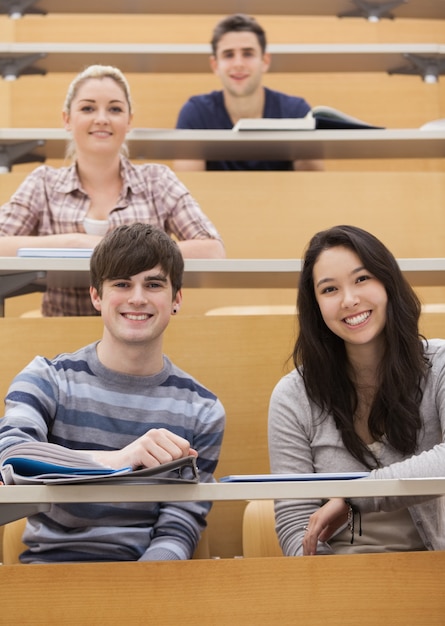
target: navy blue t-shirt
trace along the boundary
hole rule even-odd
[[[176,128],[181,129],[232,129],[233,125],[224,104],[223,91],[214,91],[207,94],[192,96],[183,106],[178,117]],[[310,105],[302,98],[288,95],[265,87],[265,102],[263,114],[263,118],[303,118],[310,110]],[[206,170],[293,170],[293,161],[206,161]]]

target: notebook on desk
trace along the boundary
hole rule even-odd
[[[93,250],[89,248],[19,248],[17,251],[17,257],[36,258],[90,258]]]
[[[333,480],[347,480],[364,478],[369,476],[369,472],[347,472],[343,473],[325,473],[289,474],[263,474],[241,475],[230,475],[219,478],[220,482],[269,482],[292,481],[310,481]]]

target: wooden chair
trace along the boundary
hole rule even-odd
[[[250,501],[247,505],[244,512],[242,533],[243,547],[243,557],[264,557],[283,556],[282,552],[275,529],[275,525],[274,504],[273,500],[258,500],[256,501]]]
[[[26,518],[21,518],[5,525],[3,531],[3,565],[12,565],[20,563],[19,556],[26,548],[26,546],[22,541],[22,536],[25,528]]]
[[[295,315],[296,311],[295,305],[239,305],[235,306],[230,306],[218,307],[208,310],[205,314],[209,316],[222,315]]]

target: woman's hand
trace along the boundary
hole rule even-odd
[[[309,521],[303,541],[303,555],[315,555],[318,541],[324,542],[329,540],[337,530],[343,526],[348,520],[349,505],[341,498],[332,498],[316,512],[310,516]]]

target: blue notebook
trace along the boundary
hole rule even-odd
[[[163,481],[174,482],[199,482],[199,472],[196,462],[196,458],[191,456],[185,457],[150,468],[142,468],[133,470],[130,466],[117,469],[109,468],[95,462],[86,455],[82,452],[66,449],[57,445],[42,443],[38,444],[24,443],[12,447],[15,453],[10,456],[5,452],[0,460],[0,472],[5,485],[22,484],[41,484],[99,482],[108,482],[113,481],[133,483],[138,482],[142,483]]]
[[[12,466],[16,474],[28,477],[38,477],[42,475],[46,477],[54,475],[60,476],[61,475],[88,475],[92,476],[99,475],[107,475],[131,472],[131,467],[117,469],[85,467],[74,467],[23,457],[8,457],[4,463]]]
[[[17,251],[17,257],[34,258],[90,258],[93,250],[90,248],[39,248],[19,248]]]
[[[369,472],[348,472],[344,473],[319,473],[297,474],[264,474],[242,475],[230,475],[220,478],[220,482],[269,482],[292,481],[310,481],[333,480],[347,480],[364,478],[369,476]]]

